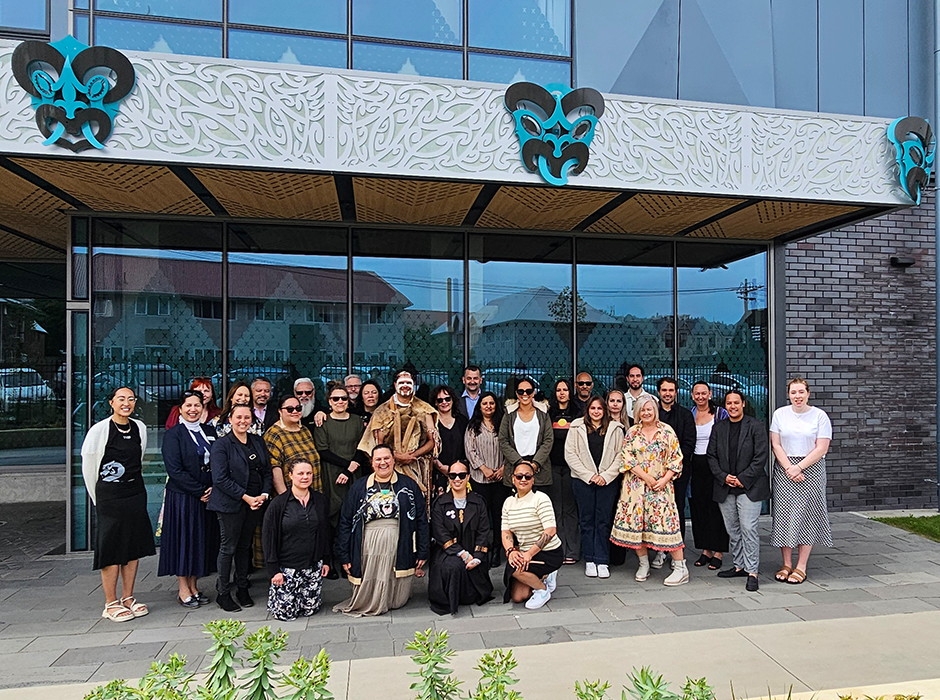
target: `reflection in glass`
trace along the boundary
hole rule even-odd
[[[256,0],[228,0],[229,4],[228,22],[234,23],[346,34],[347,27],[346,10],[347,5],[346,0],[280,0],[276,2],[260,2]]]
[[[543,391],[558,377],[571,377],[572,341],[571,306],[571,238],[492,235],[479,236],[470,237],[470,313],[468,321],[470,337],[470,363],[480,365],[484,371],[487,389],[512,399],[515,377],[529,375]]]
[[[636,362],[643,366],[647,378],[646,389],[654,392],[656,378],[673,374],[673,281],[672,244],[655,241],[628,241],[581,239],[578,243],[578,266],[577,271],[579,304],[578,355],[578,370],[590,372],[594,378],[596,391],[605,391],[619,384],[622,389],[628,364]],[[683,394],[679,401],[684,405],[690,405]]]
[[[570,56],[570,0],[514,0],[510,2],[503,0],[469,0],[469,46],[551,55]]]
[[[353,34],[367,36],[452,45],[460,45],[462,41],[462,0],[410,0],[406,2],[389,2],[385,0],[356,0],[353,4]]]
[[[70,379],[73,410],[71,417],[71,433],[72,453],[70,457],[70,482],[71,540],[70,548],[74,551],[82,551],[90,549],[89,532],[89,501],[82,474],[81,447],[89,426],[87,412],[88,366],[88,312],[71,312],[72,323],[70,343],[72,362],[72,373]]]
[[[423,76],[460,79],[462,75],[462,54],[458,51],[454,51],[390,45],[362,42],[355,42],[353,46],[353,68],[366,71],[393,73],[409,76],[419,75]]]
[[[73,299],[80,300],[87,299],[88,294],[87,290],[88,270],[89,220],[82,218],[72,218],[72,243],[71,248],[72,272],[72,286],[71,295]]]
[[[86,44],[89,44],[89,19],[87,15],[83,15],[75,14],[74,17],[72,35],[78,40]]]
[[[144,463],[144,476],[149,495],[148,506],[154,523],[160,508],[165,475],[159,451],[165,423],[173,404],[194,376],[213,376],[216,392],[220,391],[222,282],[221,227],[204,223],[107,220],[94,222],[93,253],[93,373],[91,422],[101,420],[111,413],[105,397],[115,387],[128,386],[137,394],[136,415],[149,427],[153,451]]]
[[[569,86],[571,82],[571,69],[568,61],[556,61],[470,53],[469,58],[469,72],[468,79],[472,80],[505,84],[520,82],[531,82],[543,85],[558,83]]]
[[[726,392],[733,388],[742,390],[754,415],[763,420],[768,417],[768,337],[766,249],[761,246],[681,243],[677,245],[678,279],[679,375],[686,384],[703,379],[711,385],[715,400],[721,403]]]
[[[40,31],[45,31],[47,26],[47,0],[0,0],[0,26],[21,29],[28,29]]]
[[[162,22],[141,21],[111,18],[100,16],[95,19],[95,44],[109,46],[120,49],[147,51],[162,53],[220,57],[222,50],[222,38],[221,29]]]
[[[319,38],[305,36],[241,30],[229,30],[229,57],[233,58],[299,65],[345,68],[347,64],[347,46],[345,40]]]
[[[222,21],[222,0],[148,0],[144,3],[137,0],[95,0],[95,9],[99,10],[141,15],[199,20]]]
[[[256,376],[264,376],[271,381],[276,394],[292,393],[294,379],[304,376],[312,378],[317,385],[317,397],[322,400],[326,381],[346,375],[347,315],[347,279],[346,232],[342,230],[289,227],[234,225],[230,227],[228,266],[229,297],[229,380],[250,380]]]
[[[74,0],[74,9],[89,9],[89,0]]]
[[[444,234],[410,231],[405,235],[395,235],[389,231],[354,231],[354,292],[353,369],[364,377],[376,378],[384,390],[389,388],[395,370],[411,363],[419,373],[420,393],[440,383],[456,386],[462,369],[464,320],[463,307],[463,238],[461,234]]]

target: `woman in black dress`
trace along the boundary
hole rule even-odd
[[[184,392],[177,407],[178,423],[169,429],[164,436],[162,451],[167,478],[158,576],[176,575],[179,583],[178,603],[187,608],[196,608],[209,602],[209,598],[198,590],[198,578],[215,573],[219,547],[219,530],[216,516],[207,512],[206,505],[211,492],[212,478],[209,463],[210,446],[215,439],[215,431],[208,425],[199,422],[204,416],[204,398],[202,393],[193,390]]]
[[[431,534],[433,539],[428,593],[431,610],[440,615],[457,613],[459,605],[484,604],[492,599],[493,586],[490,580],[486,562],[492,535],[489,516],[484,498],[468,489],[470,468],[463,462],[457,461],[449,465],[448,475],[451,486],[450,490],[437,498],[431,508]]]
[[[434,495],[441,495],[447,490],[449,469],[452,464],[459,461],[466,465],[464,438],[468,420],[461,414],[455,413],[456,399],[455,392],[449,387],[445,385],[439,385],[433,389],[430,395],[438,415],[438,423],[437,427],[441,442],[439,455],[434,461],[434,469],[432,479],[432,490]]]
[[[147,606],[137,601],[133,594],[139,558],[155,554],[153,531],[147,508],[147,495],[142,472],[142,463],[147,441],[146,427],[141,421],[131,418],[136,406],[136,396],[130,388],[122,387],[111,392],[108,398],[112,411],[111,417],[95,424],[88,432],[82,446],[83,475],[88,492],[96,508],[97,526],[93,568],[101,571],[102,585],[106,603],[102,616],[116,622],[123,622],[149,614]],[[119,575],[122,583],[122,598],[116,596]]]
[[[576,403],[576,395],[569,379],[561,378],[556,381],[549,402],[549,415],[552,420],[554,440],[551,453],[552,475],[552,484],[545,489],[551,499],[556,519],[557,533],[563,544],[564,564],[575,564],[581,557],[581,543],[579,527],[579,514],[573,488],[571,471],[566,461],[565,452],[566,441],[572,421],[584,415],[584,409]]]

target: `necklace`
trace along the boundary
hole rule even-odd
[[[116,422],[112,421],[118,431],[119,432],[123,434],[130,434],[131,430],[131,426],[129,423],[126,428],[127,429],[122,429],[121,425]]]

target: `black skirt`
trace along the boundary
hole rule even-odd
[[[493,586],[489,576],[489,568],[486,561],[482,561],[476,568],[467,571],[466,565],[460,557],[448,554],[435,545],[436,551],[433,555],[429,572],[428,593],[431,610],[439,615],[456,614],[460,605],[485,604],[493,598]]]
[[[529,564],[527,571],[536,575],[537,577],[542,578],[551,573],[560,569],[563,563],[563,547],[560,546],[552,550],[544,551],[539,552]],[[515,570],[507,561],[504,570],[503,580],[505,588],[503,603],[509,602],[511,598],[511,586],[512,576]]]
[[[195,496],[169,491],[165,494],[163,528],[161,537],[158,576],[172,575],[202,577],[216,572],[220,540],[218,520],[215,514],[207,511],[205,503]]]
[[[152,526],[147,509],[147,494],[144,489],[134,495],[102,498],[100,491],[96,507],[97,521],[97,529],[93,568],[97,570],[111,565],[124,565],[130,562],[156,553]]]
[[[721,553],[729,552],[729,538],[719,506],[713,497],[715,480],[706,455],[694,454],[691,461],[691,498],[689,503],[695,549],[710,550]]]

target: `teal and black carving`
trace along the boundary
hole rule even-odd
[[[920,205],[921,191],[928,185],[935,155],[935,145],[930,124],[924,118],[908,116],[896,119],[888,126],[888,138],[895,145],[901,185],[907,194],[916,204]]]
[[[604,111],[604,100],[599,92],[590,88],[571,89],[561,84],[551,84],[544,87],[532,83],[524,82],[511,85],[505,93],[505,106],[513,115],[516,133],[520,142],[522,162],[529,171],[539,173],[548,183],[558,186],[567,184],[569,174],[580,174],[588,163],[590,145],[593,139],[597,123]]]
[[[12,70],[17,83],[31,95],[38,128],[45,138],[44,145],[54,144],[78,152],[94,147],[101,149],[112,131],[113,120],[118,112],[120,101],[130,93],[135,83],[135,71],[129,60],[117,50],[102,46],[89,47],[69,35],[62,40],[52,43],[25,41],[18,45],[12,57]]]

